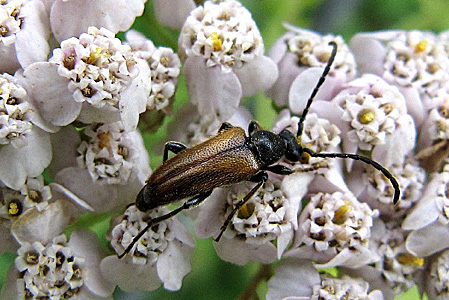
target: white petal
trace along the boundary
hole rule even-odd
[[[38,241],[44,244],[51,242],[52,238],[64,232],[67,226],[75,221],[77,217],[77,215],[73,213],[75,210],[73,205],[67,201],[63,200],[59,200],[48,205],[46,209],[39,211],[35,209],[28,210],[17,219],[12,225],[11,230],[16,239],[20,242],[33,242]]]
[[[105,252],[100,244],[99,238],[92,232],[85,230],[78,230],[73,232],[68,243],[75,256],[85,258],[88,266],[89,276],[85,279],[85,283],[89,290],[99,296],[106,297],[112,295],[115,286],[104,278],[101,273],[99,267],[101,260],[105,255]]]
[[[210,68],[206,67],[204,60],[200,57],[190,57],[185,61],[186,81],[189,97],[192,103],[196,105],[201,115],[213,114],[219,116],[221,120],[227,120],[234,114],[239,104],[242,93],[242,87],[238,78],[234,73],[222,73],[221,68],[217,66]]]
[[[142,14],[144,7],[144,0],[119,0],[114,2],[112,6],[108,0],[84,1],[73,1],[55,0],[50,11],[50,20],[52,30],[57,40],[61,41],[70,37],[77,36],[86,31],[89,26],[104,27],[115,33],[119,31],[126,31],[134,23],[135,17]]]
[[[155,266],[143,265],[138,265],[126,262],[126,258],[120,260],[117,256],[108,256],[101,261],[100,269],[104,277],[116,284],[123,290],[127,292],[135,290],[152,291],[158,289],[161,284],[161,282],[158,276]]]
[[[111,210],[121,203],[117,197],[116,187],[112,185],[101,184],[93,181],[88,172],[88,171],[82,168],[73,167],[62,170],[55,176],[55,182],[60,184],[72,192],[78,197],[86,202],[97,212],[103,212]]]
[[[376,74],[381,76],[384,72],[383,68],[383,64],[386,54],[386,49],[381,42],[377,40],[372,36],[368,34],[361,33],[355,35],[351,40],[350,44],[350,48],[354,53],[356,60],[359,74],[370,73]]]
[[[252,96],[261,91],[264,91],[272,87],[278,78],[279,74],[278,68],[275,62],[270,58],[266,56],[260,56],[248,62],[245,62],[242,68],[234,68],[234,73],[239,77],[240,83],[242,87],[242,92],[243,96]]]
[[[157,264],[157,269],[159,277],[164,283],[164,288],[168,290],[174,291],[180,289],[182,285],[182,280],[186,274],[190,272],[191,268],[190,263],[190,259],[193,253],[193,248],[180,242],[176,240],[173,240],[159,257]]]
[[[311,261],[305,260],[294,259],[288,258],[290,259],[285,259],[279,262],[276,267],[275,274],[268,282],[268,290],[266,296],[266,300],[276,300],[291,296],[297,296],[310,297],[312,293],[312,287],[321,284],[321,279],[319,274],[313,265]]]
[[[168,26],[174,29],[181,29],[186,19],[190,13],[196,6],[194,1],[190,0],[178,0],[174,1],[166,0],[154,0],[154,9],[156,17],[161,24]]]
[[[439,222],[434,222],[434,223],[422,229],[417,230],[411,232],[407,238],[405,245],[406,249],[416,256],[421,257],[425,257],[433,254],[441,250],[445,249],[449,247],[449,229],[447,225],[444,225]]]
[[[46,120],[55,125],[62,126],[68,125],[76,119],[80,112],[82,103],[74,101],[72,94],[68,89],[68,84],[69,80],[58,75],[57,70],[57,64],[42,62],[36,62],[25,69],[24,76],[31,89],[30,94],[33,105],[37,108],[39,112]]]
[[[27,177],[36,177],[40,175],[49,164],[52,156],[50,138],[48,133],[35,126],[32,131],[26,136],[27,144],[21,148],[17,149],[10,145],[3,146],[0,150],[0,180],[6,185],[14,189],[19,190],[25,182]]]
[[[258,262],[265,264],[269,264],[274,262],[277,258],[277,249],[273,244],[269,243],[264,244],[260,245],[252,245],[240,240],[222,238],[221,242],[214,242],[214,246],[220,258],[226,261],[242,266],[248,263],[249,261]]]
[[[16,50],[18,59],[21,65],[24,69],[34,62],[46,61],[50,50],[48,40],[50,33],[50,26],[48,16],[43,3],[39,1],[30,1],[23,6],[23,13],[26,17],[21,30],[17,33]]]

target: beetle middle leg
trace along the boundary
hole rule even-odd
[[[164,163],[168,158],[168,152],[170,151],[176,154],[187,148],[188,147],[182,144],[183,143],[175,142],[167,142],[164,147],[163,159]]]
[[[249,180],[254,182],[258,182],[248,193],[245,197],[236,204],[233,210],[227,217],[227,218],[222,226],[221,226],[219,234],[214,240],[217,242],[219,241],[222,235],[227,228],[233,217],[238,210],[245,204],[268,179],[268,175],[265,171],[261,171],[254,176]]]
[[[210,190],[205,192],[201,193],[190,199],[184,202],[183,205],[166,214],[156,218],[150,219],[147,223],[146,227],[137,234],[130,243],[122,254],[118,255],[118,258],[121,259],[125,255],[131,251],[131,250],[137,242],[149,229],[155,225],[176,215],[183,210],[189,209],[200,204],[204,200],[212,194],[212,190]]]

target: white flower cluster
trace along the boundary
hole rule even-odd
[[[264,49],[263,40],[255,22],[252,18],[250,12],[237,1],[233,0],[225,0],[223,1],[206,1],[204,6],[200,6],[193,10],[183,26],[180,38],[180,43],[187,57],[196,56],[203,57],[208,67],[212,67],[216,65],[221,66],[222,70],[227,73],[231,72],[232,68],[240,68],[244,63],[263,55]]]

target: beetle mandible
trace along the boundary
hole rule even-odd
[[[324,82],[336,55],[337,47],[335,41],[328,44],[333,47],[331,55],[321,76],[309,98],[298,123],[298,130],[296,136],[286,129],[277,134],[267,130],[263,130],[255,121],[251,121],[248,128],[249,136],[246,136],[245,131],[239,127],[235,127],[228,123],[223,123],[216,135],[201,143],[189,148],[178,142],[169,142],[164,145],[163,162],[150,176],[145,185],[138,194],[135,205],[141,211],[146,211],[184,199],[188,199],[181,206],[166,214],[148,221],[147,226],[137,234],[119,258],[128,253],[147,230],[158,223],[174,216],[182,211],[198,205],[212,193],[213,189],[245,181],[251,181],[257,183],[243,199],[239,201],[222,226],[219,234],[214,240],[218,242],[234,215],[256,192],[268,178],[268,171],[282,175],[288,175],[295,172],[291,168],[275,163],[283,157],[292,162],[300,162],[308,156],[326,158],[348,158],[361,161],[372,166],[381,172],[389,179],[395,191],[393,199],[394,205],[398,202],[400,194],[399,184],[390,172],[380,164],[366,157],[354,154],[338,153],[317,153],[301,145],[300,140],[303,130],[303,123],[311,105],[319,89]],[[177,155],[168,159],[169,150]]]

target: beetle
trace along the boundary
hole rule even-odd
[[[249,181],[257,183],[242,200],[238,202],[233,210],[228,216],[215,240],[218,242],[235,214],[256,192],[268,178],[268,171],[282,175],[289,175],[296,172],[285,166],[275,163],[284,157],[291,162],[299,162],[307,160],[307,156],[326,158],[347,158],[361,161],[372,166],[383,173],[385,177],[389,179],[395,191],[393,199],[394,205],[398,202],[400,194],[399,184],[392,174],[380,164],[366,157],[354,154],[338,153],[317,153],[303,146],[300,141],[303,130],[303,124],[310,107],[320,87],[324,82],[336,55],[337,47],[335,41],[328,44],[333,47],[331,55],[322,74],[307,103],[298,123],[298,130],[296,136],[286,129],[277,134],[261,128],[255,121],[251,121],[248,127],[248,137],[242,128],[233,126],[228,123],[223,123],[216,135],[201,143],[189,148],[178,142],[169,142],[164,145],[163,162],[150,176],[145,185],[138,194],[135,205],[141,211],[146,211],[184,199],[188,199],[181,206],[166,214],[148,221],[147,226],[136,235],[131,243],[119,257],[120,258],[130,251],[134,245],[147,230],[158,223],[174,216],[181,211],[198,205],[208,197],[215,188],[226,186],[245,181]],[[177,154],[168,159],[169,151]]]

